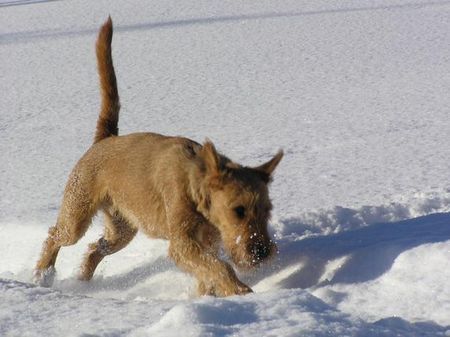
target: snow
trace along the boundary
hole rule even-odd
[[[99,299],[74,295],[68,296],[53,290],[36,287],[15,281],[0,281],[1,298],[14,308],[23,308],[24,302],[28,304],[23,312],[1,309],[0,316],[3,324],[0,328],[1,336],[40,336],[44,330],[46,335],[85,336],[97,335],[102,336],[179,336],[181,332],[183,336],[259,336],[263,334],[269,336],[380,336],[401,335],[406,333],[410,336],[445,336],[445,329],[432,323],[414,324],[394,318],[372,324],[351,317],[334,309],[304,290],[282,290],[225,299],[204,298],[190,301],[164,302],[123,301],[112,299]],[[18,314],[22,319],[17,319]]]
[[[450,73],[450,2],[414,0],[283,1],[265,0],[255,2],[196,0],[175,1],[108,0],[0,0],[0,133],[0,336],[284,336],[450,336],[450,149],[449,145]],[[120,133],[148,130],[200,140],[211,138],[219,150],[241,163],[255,165],[266,161],[281,147],[286,152],[270,189],[274,207],[271,229],[280,251],[272,263],[252,274],[240,275],[256,291],[250,295],[220,299],[208,297],[195,298],[195,281],[167,259],[167,242],[138,236],[127,248],[103,260],[90,284],[77,281],[75,276],[86,246],[100,236],[102,219],[96,218],[87,234],[77,245],[62,249],[56,265],[57,273],[53,288],[47,289],[31,285],[32,270],[48,227],[55,221],[65,181],[75,162],[91,144],[100,101],[94,50],[97,29],[110,13],[115,25],[113,52],[122,104]]]

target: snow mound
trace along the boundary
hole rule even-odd
[[[233,297],[225,299],[204,298],[191,301],[182,301],[175,304],[167,301],[123,301],[108,299],[99,299],[74,295],[66,295],[54,290],[46,289],[15,281],[0,279],[0,295],[2,299],[2,307],[0,311],[0,336],[42,336],[42,330],[49,336],[157,336],[165,337],[186,336],[238,336],[259,337],[264,330],[264,335],[325,337],[340,336],[362,336],[366,337],[385,336],[445,336],[446,329],[431,323],[412,324],[397,318],[388,318],[371,324],[337,311],[309,293],[299,289],[274,291],[242,297]]]
[[[347,207],[337,206],[330,209],[321,209],[314,211],[310,211],[298,217],[276,219],[274,224],[276,235],[283,237],[294,234],[296,236],[301,235],[328,234],[337,233],[348,230],[357,229],[373,224],[393,222],[420,217],[436,213],[444,213],[450,211],[450,191],[443,191],[439,193],[416,193],[407,200],[403,197],[392,197],[399,200],[378,206],[364,206],[355,209]]]

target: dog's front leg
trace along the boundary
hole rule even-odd
[[[178,266],[196,277],[199,283],[199,291],[201,295],[208,294],[222,297],[225,296],[246,294],[252,292],[251,288],[246,285],[238,279],[232,267],[227,263],[219,259],[216,254],[205,248],[198,239],[196,233],[206,220],[201,215],[193,214],[183,216],[183,220],[176,225],[172,225],[170,236],[169,254]]]
[[[204,252],[199,244],[186,234],[181,241],[179,237],[174,242],[171,240],[169,248],[169,255],[179,267],[192,274],[196,277],[199,282],[199,290],[201,295],[208,294],[223,297],[225,296],[246,294],[252,292],[251,288],[246,285],[238,279],[233,269],[230,265],[213,255]]]

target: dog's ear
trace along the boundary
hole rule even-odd
[[[277,154],[271,159],[267,162],[259,166],[254,168],[256,170],[262,173],[266,176],[267,179],[263,179],[267,181],[267,182],[270,181],[270,178],[273,172],[278,165],[282,158],[284,154],[282,150],[279,150]]]
[[[203,159],[205,165],[206,171],[210,174],[215,175],[219,174],[220,170],[220,160],[219,155],[216,150],[215,147],[212,142],[208,139],[206,139],[201,150],[200,154]]]

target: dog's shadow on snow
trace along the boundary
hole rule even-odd
[[[166,257],[160,257],[155,260],[138,266],[128,271],[121,274],[106,277],[100,276],[96,276],[89,282],[80,281],[73,279],[60,280],[55,286],[55,288],[60,290],[83,294],[89,294],[101,292],[125,292],[156,275],[164,273],[170,270],[176,270],[175,264]]]
[[[298,240],[281,239],[278,243],[280,253],[272,268],[247,277],[247,281],[253,285],[266,282],[278,288],[307,288],[329,284],[342,283],[357,283],[376,279],[391,269],[396,258],[403,252],[423,244],[440,242],[450,240],[450,213],[439,213],[403,221],[377,224],[354,230],[347,231],[336,234],[316,236]],[[327,266],[332,261],[337,261],[331,274]]]

